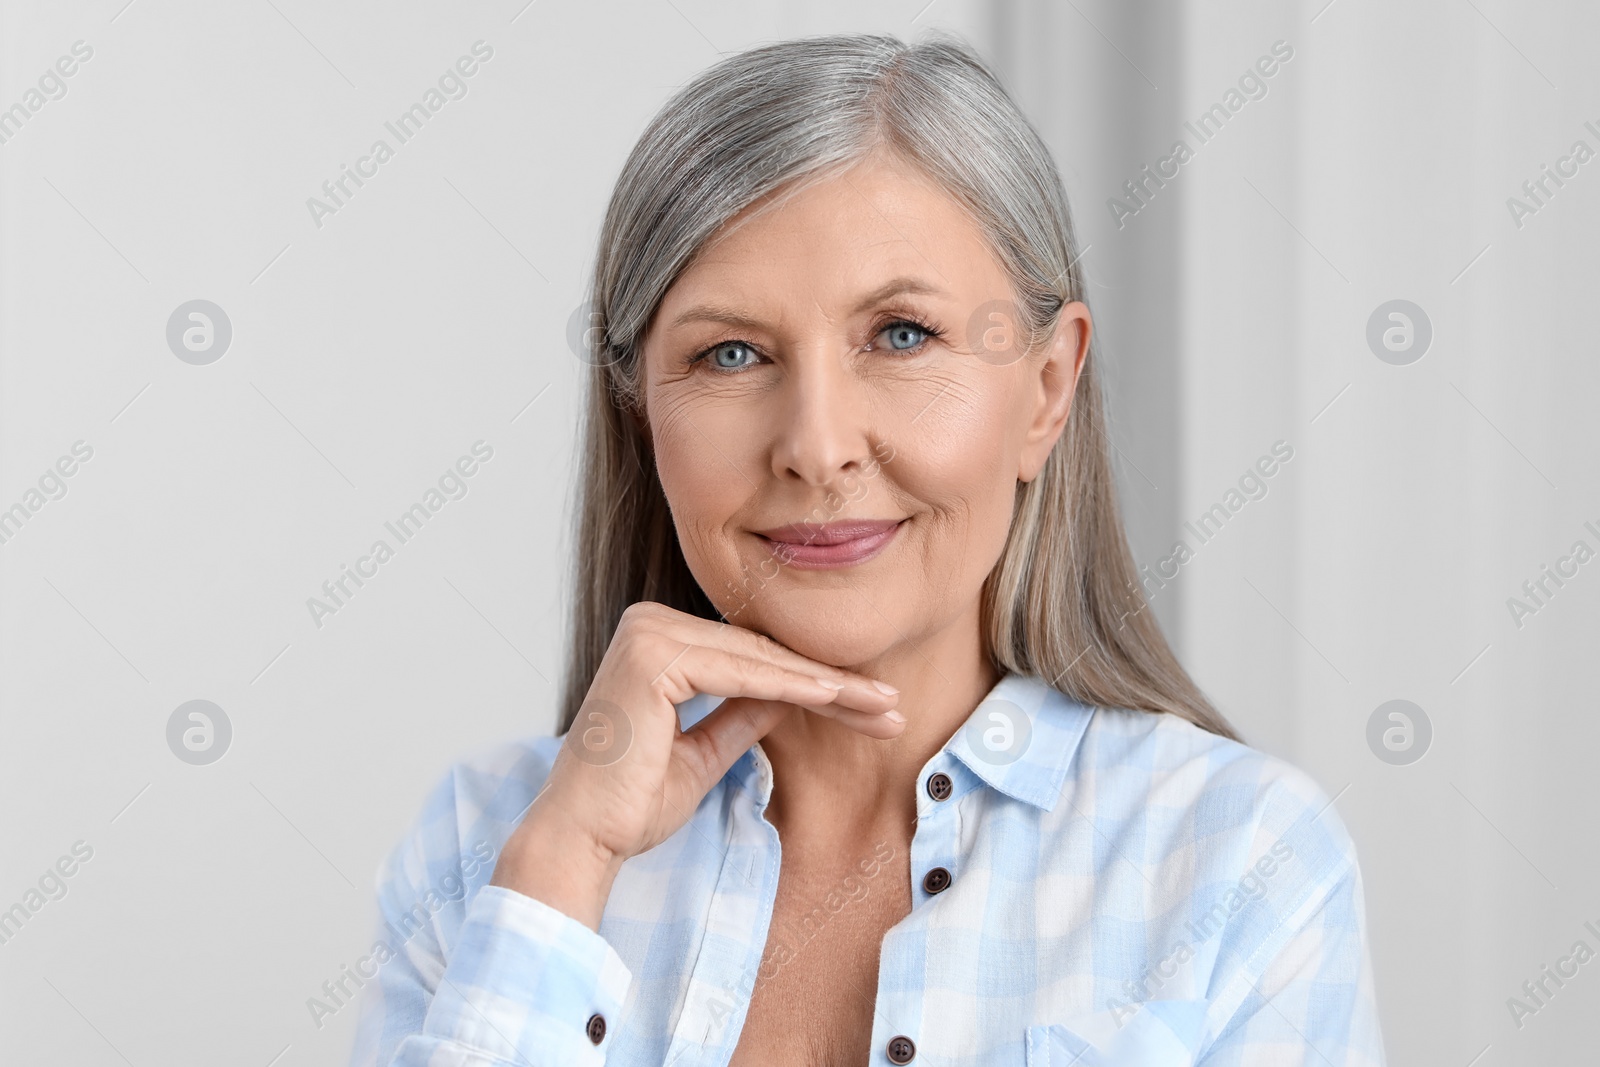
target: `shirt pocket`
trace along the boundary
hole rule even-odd
[[[1192,1067],[1198,1054],[1208,1001],[1168,999],[1076,1017],[1061,1023],[1027,1026],[1025,1044],[1027,1067]]]

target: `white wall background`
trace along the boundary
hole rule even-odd
[[[1264,3],[908,2],[311,4],[301,0],[120,0],[78,5],[12,2],[0,6],[0,109],[12,107],[81,39],[94,53],[0,148],[0,509],[19,502],[78,440],[94,452],[0,549],[0,908],[10,907],[80,840],[94,854],[0,951],[0,1033],[8,1063],[333,1065],[347,1057],[354,1009],[315,1028],[304,1002],[369,944],[371,873],[447,763],[484,743],[551,728],[561,660],[571,462],[581,367],[564,340],[611,182],[636,135],[673,88],[726,52],[796,33],[950,25],[989,55],[1054,147],[1075,207],[1112,389],[1120,473],[1135,554],[1150,566],[1279,439],[1295,454],[1156,597],[1155,607],[1202,685],[1257,745],[1301,763],[1329,789],[1361,847],[1385,1031],[1394,1064],[1581,1064],[1595,1060],[1600,963],[1588,965],[1518,1029],[1505,1002],[1600,922],[1600,872],[1593,851],[1600,563],[1585,566],[1518,628],[1505,602],[1580,539],[1600,550],[1594,323],[1600,162],[1589,163],[1518,229],[1504,202],[1581,138],[1600,151],[1600,90],[1592,55],[1600,14],[1579,2]],[[479,39],[495,51],[444,109],[318,228],[304,204]],[[448,506],[319,628],[304,605],[480,439],[495,450]],[[1280,39],[1295,56],[1120,230],[1105,204]],[[1395,767],[1368,748],[1368,717],[1396,697],[1423,707],[1435,731],[1425,758]],[[1364,338],[1374,308],[1409,299],[1432,321],[1432,346],[1409,366],[1380,362]],[[220,705],[234,730],[224,759],[192,767],[168,749],[168,718],[194,698]],[[220,305],[233,329],[222,359],[190,366],[167,346],[168,317],[194,298]]]

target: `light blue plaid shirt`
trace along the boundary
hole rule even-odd
[[[1365,935],[1362,883],[1351,841],[1325,793],[1301,770],[1170,715],[1083,706],[1029,675],[1007,674],[918,775],[918,819],[910,850],[912,910],[882,938],[870,1063],[937,1067],[1382,1065],[1383,1054]],[[773,773],[758,744],[736,762],[677,834],[621,866],[597,933],[549,906],[488,882],[501,847],[542,785],[561,740],[545,736],[498,747],[449,771],[377,876],[380,938],[356,966],[362,1006],[354,1065],[721,1067],[733,1053],[756,978],[795,949],[804,932],[770,930],[779,870],[778,832],[763,818]],[[816,909],[822,921],[868,891],[879,863],[870,858]],[[937,866],[948,871],[948,886],[930,894],[923,876]]]

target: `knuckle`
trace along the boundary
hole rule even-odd
[[[786,656],[788,650],[778,642],[765,634],[731,626],[729,648],[736,650],[738,654],[747,656],[771,663],[778,662]]]
[[[625,607],[619,618],[617,628],[619,632],[625,629],[634,629],[649,619],[651,615],[649,602],[640,601],[632,603]]]
[[[613,642],[628,648],[650,643],[660,638],[661,630],[655,618],[646,611],[635,611],[636,604],[625,610],[619,621],[613,637]]]
[[[758,654],[768,657],[774,657],[783,653],[787,650],[775,640],[767,635],[752,632],[754,649]]]

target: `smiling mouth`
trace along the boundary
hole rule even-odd
[[[856,520],[825,524],[800,523],[754,533],[770,546],[773,557],[782,564],[803,569],[825,569],[856,565],[874,557],[890,544],[906,520]]]

